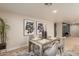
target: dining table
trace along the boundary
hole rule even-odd
[[[56,41],[60,39],[54,38],[56,39],[52,38],[54,39],[37,39],[33,40],[35,39],[29,40],[29,53],[31,51],[32,47],[30,46],[37,45],[39,48],[39,55],[42,56],[43,54],[44,49],[48,47]],[[34,46],[33,49],[34,51]]]

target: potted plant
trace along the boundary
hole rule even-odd
[[[6,48],[6,36],[7,38],[6,33],[6,29],[10,28],[9,27],[7,24],[6,25],[4,21],[1,17],[0,20],[0,41],[1,41],[0,45],[0,49],[2,49]]]

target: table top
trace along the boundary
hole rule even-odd
[[[59,40],[57,39],[52,39],[54,40],[48,39],[40,39],[36,40],[31,40],[29,41],[35,44],[42,45],[50,43],[56,40]]]
[[[45,44],[50,42],[52,41],[47,39],[43,39],[41,40],[37,40],[37,42],[41,44]]]

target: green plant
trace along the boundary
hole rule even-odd
[[[2,43],[6,43],[6,36],[7,38],[6,32],[8,28],[9,30],[9,26],[6,24],[5,23],[3,19],[1,17],[0,20],[0,35],[1,41]]]

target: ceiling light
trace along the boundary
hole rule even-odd
[[[52,13],[57,13],[58,11],[57,10],[53,10]]]

